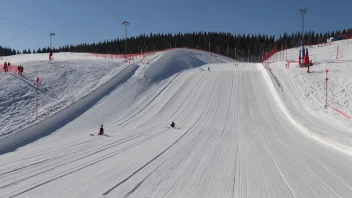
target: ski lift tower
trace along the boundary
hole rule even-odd
[[[52,36],[55,36],[55,33],[50,33],[50,51],[52,51]]]
[[[127,21],[123,21],[123,23],[122,23],[125,27],[125,49],[126,63],[127,61],[127,49],[128,51],[127,44],[127,27],[129,24],[129,22]]]
[[[52,41],[52,36],[55,36],[55,33],[50,33],[50,45],[49,56],[49,60],[53,60],[53,56],[52,58],[53,54]]]
[[[303,63],[303,59],[305,55],[304,42],[304,17],[305,15],[308,11],[308,9],[300,9],[299,11],[302,16],[302,27],[301,42],[301,52],[302,54],[301,55],[302,61]]]

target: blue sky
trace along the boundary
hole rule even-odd
[[[308,8],[308,12],[305,18],[305,30],[312,30],[316,32],[324,32],[339,29],[352,28],[351,12],[352,4],[351,0],[330,1],[326,0],[251,0],[247,1],[239,0],[119,0],[0,0],[0,45],[21,50],[25,48],[35,49],[49,46],[49,32],[56,32],[53,44],[57,47],[67,44],[90,43],[124,36],[124,28],[121,21],[126,20],[130,22],[128,29],[128,35],[134,36],[144,33],[169,33],[203,31],[219,31],[244,34],[242,33],[256,34],[260,33],[276,35],[277,36],[285,32],[290,33],[301,30],[301,17],[297,10],[301,8]],[[33,28],[4,20],[3,18],[36,27]]]

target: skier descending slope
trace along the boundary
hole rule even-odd
[[[103,125],[101,125],[100,131],[98,135],[103,135],[104,133]]]
[[[3,69],[5,73],[8,72],[8,65],[6,61],[4,64],[4,65]]]

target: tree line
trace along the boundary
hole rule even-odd
[[[350,29],[345,29],[341,31],[339,30],[330,32],[326,32],[325,34],[320,33],[316,33],[313,31],[309,31],[304,34],[304,45],[313,45],[326,43],[328,38],[335,37],[345,34],[348,38],[352,38],[352,28],[348,28]],[[276,43],[276,49],[280,51],[283,47],[285,49],[287,43],[288,48],[291,48],[300,46],[302,33],[301,32],[297,32],[297,33],[289,35],[285,33],[278,38],[275,43]]]
[[[0,56],[5,56],[16,55],[17,53],[16,51],[10,48],[5,47],[5,48],[0,46]]]
[[[20,54],[27,54],[44,53],[48,53],[50,52],[50,48],[49,47],[45,48],[40,48],[37,50],[24,49],[21,53],[18,49],[17,51],[13,49],[6,47],[1,47],[0,45],[0,56],[8,56]],[[59,49],[54,49],[54,52],[60,52]]]
[[[274,49],[278,50],[296,47],[300,46],[302,32],[298,32],[290,34],[285,33],[276,39],[273,35],[259,34],[255,35],[243,34],[235,34],[220,32],[192,32],[194,33],[162,34],[154,34],[134,36],[127,39],[127,53],[137,53],[162,50],[170,48],[178,48],[182,47],[195,48],[231,57],[240,61],[261,62],[264,54]],[[86,43],[75,45],[66,45],[58,48],[54,48],[52,52],[81,52],[90,53],[113,54],[121,54],[125,53],[125,39],[115,39],[111,40],[106,40],[101,42],[88,44]],[[325,43],[328,38],[338,36],[345,33],[349,38],[352,37],[352,28],[349,29],[327,32],[323,34],[310,31],[304,33],[304,45],[312,45]],[[15,54],[46,53],[51,52],[48,47],[35,50],[24,50],[21,52],[13,50],[10,48],[4,48],[0,47],[0,56],[15,55]]]

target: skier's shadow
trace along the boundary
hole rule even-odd
[[[181,127],[171,127],[169,126],[166,128],[171,129],[181,129]]]

